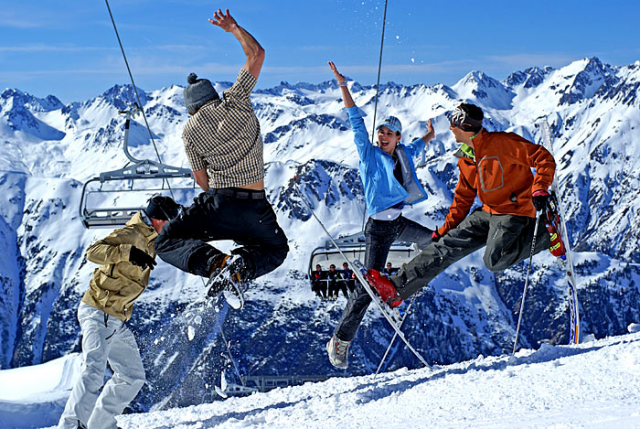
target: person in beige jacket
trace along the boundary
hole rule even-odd
[[[125,227],[115,230],[109,235],[93,244],[87,251],[87,260],[100,265],[94,270],[89,288],[83,297],[77,311],[82,333],[83,370],[75,383],[57,427],[67,429],[86,428],[91,429],[116,428],[116,418],[135,397],[145,383],[145,374],[137,344],[132,333],[125,324],[131,317],[135,301],[144,291],[148,284],[151,270],[156,265],[154,243],[158,234],[167,223],[178,215],[181,207],[169,197],[158,196],[151,198],[146,209],[137,213],[127,222]],[[105,370],[108,362],[114,375],[104,384]]]

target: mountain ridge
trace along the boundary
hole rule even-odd
[[[432,117],[437,137],[416,160],[417,176],[429,193],[428,201],[406,209],[405,215],[431,228],[441,225],[451,201],[458,175],[453,152],[458,147],[449,133],[447,114],[463,101],[478,103],[486,112],[486,128],[491,131],[513,131],[539,142],[541,118],[547,118],[551,127],[561,190],[576,258],[585,334],[600,336],[619,334],[631,323],[640,321],[640,188],[640,152],[633,143],[639,125],[640,62],[617,68],[588,57],[560,68],[528,68],[499,81],[479,71],[470,73],[453,86],[399,85],[391,82],[380,86],[377,119],[390,115],[402,118],[405,143],[424,134],[426,121]],[[79,349],[75,306],[87,287],[93,266],[83,257],[86,247],[109,231],[83,229],[78,211],[82,183],[103,171],[120,168],[128,162],[121,148],[125,117],[117,113],[134,101],[132,86],[115,85],[94,98],[65,105],[12,90],[0,92],[0,141],[5,149],[0,156],[0,191],[12,197],[0,210],[0,241],[7,250],[0,258],[2,295],[0,305],[1,368],[36,364]],[[261,124],[265,147],[267,194],[290,241],[291,252],[283,266],[249,288],[247,310],[227,313],[224,326],[243,374],[293,374],[313,369],[323,374],[335,374],[322,349],[340,315],[344,302],[317,302],[305,277],[311,251],[325,242],[326,236],[299,197],[300,191],[333,235],[356,233],[362,228],[363,201],[357,154],[335,81],[317,84],[289,84],[253,91],[252,100]],[[415,311],[406,324],[407,335],[430,361],[448,363],[510,351],[525,272],[523,263],[495,276],[483,267],[481,253],[468,256],[435,279],[416,300]],[[150,382],[133,406],[141,410],[158,405],[190,405],[231,365],[215,324],[200,327],[203,344],[190,343],[180,329],[172,322],[184,307],[202,295],[200,279],[184,274],[161,262],[153,273],[148,292],[142,295],[131,325],[138,338]],[[523,345],[536,347],[545,342],[567,342],[566,284],[550,253],[535,256],[522,333]],[[180,136],[187,117],[179,85],[152,91],[139,90],[160,155],[165,163],[188,168]],[[349,374],[365,374],[374,371],[389,339],[388,329],[375,311],[370,311],[354,345]],[[348,81],[357,105],[364,111],[367,128],[373,129],[375,87]],[[135,117],[129,146],[135,157],[156,159],[141,117]],[[416,367],[420,364],[402,348],[396,348],[387,368]],[[232,82],[215,82],[218,91],[229,87]],[[182,204],[189,204],[192,195],[180,194]],[[308,357],[302,363],[286,350]]]

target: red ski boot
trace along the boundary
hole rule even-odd
[[[392,282],[378,271],[374,269],[370,269],[366,271],[365,277],[368,282],[376,291],[383,301],[392,308],[399,306],[403,301]]]

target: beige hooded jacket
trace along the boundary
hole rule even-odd
[[[144,291],[148,284],[151,268],[144,269],[129,262],[130,250],[134,246],[155,258],[154,244],[157,234],[153,227],[146,224],[143,220],[141,214],[137,213],[127,222],[125,227],[115,230],[108,236],[94,243],[87,251],[87,260],[100,265],[94,272],[90,283],[90,287],[84,295],[82,301],[102,311],[123,321],[127,321],[131,318],[134,302]]]

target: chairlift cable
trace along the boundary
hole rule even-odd
[[[110,17],[118,42],[130,79],[133,86],[134,92],[144,120],[146,127],[148,131],[151,142],[153,146],[159,162],[162,163],[162,160],[158,150],[149,125],[146,114],[143,107],[128,61],[126,54],[124,50],[110,6],[108,0],[105,1]],[[173,198],[173,192],[169,183],[167,179],[167,186]]]
[[[386,24],[386,20],[388,0],[385,0],[385,3],[383,17],[383,23],[381,37],[380,50],[378,68],[377,74],[376,91],[374,107],[373,123],[373,127],[371,135],[371,145],[374,141],[375,131],[378,101],[379,97],[380,81],[381,69],[383,52],[384,40]],[[363,213],[362,230],[364,231],[366,215],[367,212],[366,207],[366,200],[365,203],[365,209]]]
[[[379,94],[379,90],[381,70],[383,51],[386,22],[387,8],[387,4],[388,0],[385,0],[385,4],[383,18],[382,34],[381,37],[380,50],[378,68],[377,75],[376,92],[374,108],[373,124],[373,128],[371,137],[371,141],[373,145],[373,142],[375,133],[375,129],[377,110]]]
[[[126,55],[117,28],[110,6],[108,0],[105,1],[110,17],[118,42],[134,91],[138,104],[140,107],[147,130],[159,162],[162,163],[162,160],[158,150],[149,125],[146,114],[143,107]],[[221,328],[222,335],[226,346],[228,354],[239,377],[238,367],[232,355],[227,341]],[[163,179],[166,183],[170,193],[174,197],[169,180]],[[205,284],[204,279],[200,278],[204,286]],[[244,381],[240,378],[240,379],[244,386]]]

